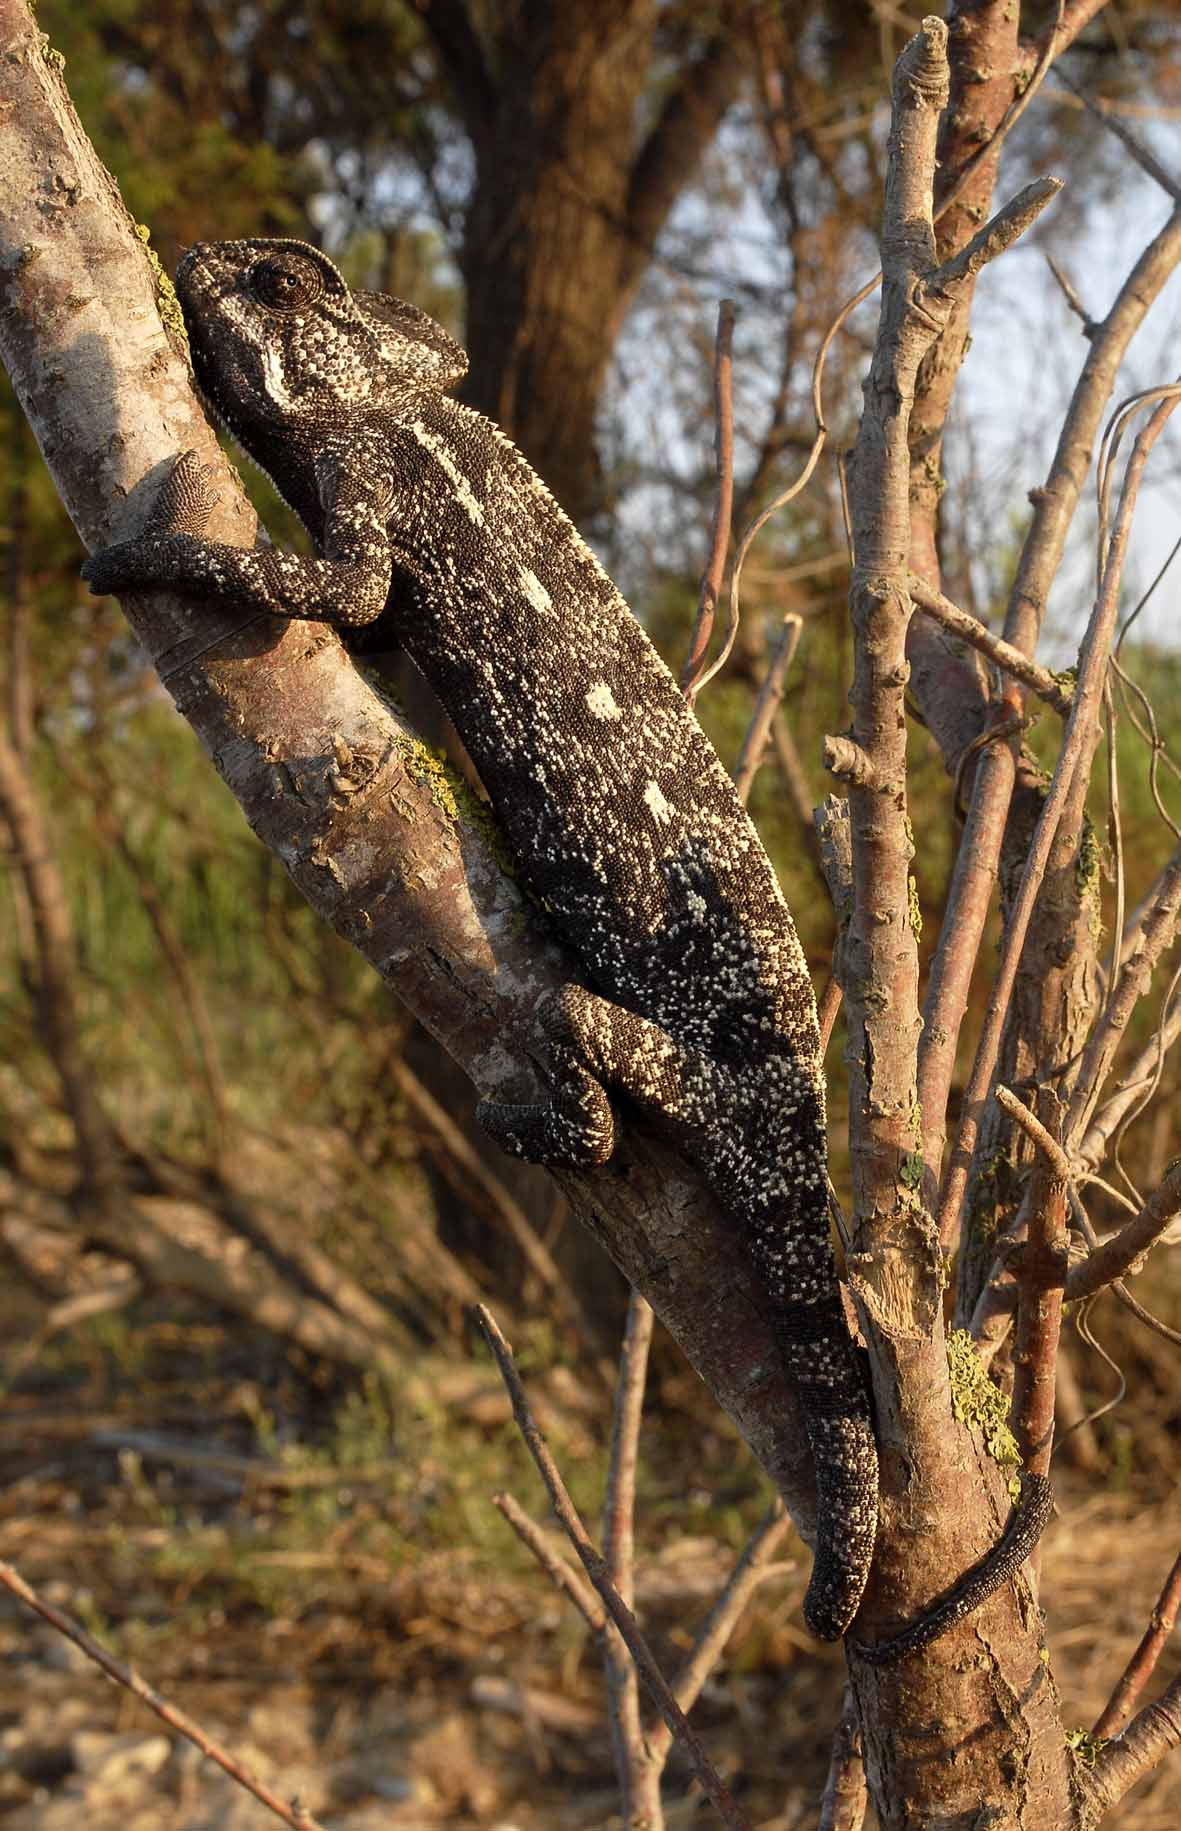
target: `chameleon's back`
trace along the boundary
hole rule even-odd
[[[451,715],[496,808],[522,872],[597,989],[721,1060],[750,1065],[786,1047],[817,1074],[818,1039],[814,1002],[799,942],[769,861],[727,775],[665,666],[606,574],[516,449],[484,418],[440,394],[416,404],[411,421],[391,420],[387,433],[409,487],[397,492],[389,527],[408,568],[391,592],[389,621]]]

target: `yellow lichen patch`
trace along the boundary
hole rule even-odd
[[[136,223],[134,232],[143,244],[154,277],[157,305],[162,322],[170,335],[182,342],[187,351],[188,338],[181,308],[172,282],[150,243],[150,230],[146,224]]]
[[[1021,1464],[1017,1442],[1008,1424],[1008,1400],[992,1379],[981,1361],[968,1330],[956,1330],[948,1337],[947,1352],[954,1413],[958,1421],[980,1430],[988,1452],[1002,1468],[1017,1468]]]
[[[456,791],[456,774],[443,755],[420,740],[405,738],[399,740],[399,747],[404,757],[407,771],[413,779],[428,789],[433,803],[453,821],[459,819],[459,807]]]
[[[923,924],[920,899],[916,880],[913,874],[908,874],[908,921],[916,940],[921,939]]]
[[[513,860],[506,838],[489,805],[473,791],[442,753],[419,740],[406,737],[398,741],[410,777],[428,789],[433,803],[452,821],[462,820],[479,831],[490,851],[507,875],[513,876]]]

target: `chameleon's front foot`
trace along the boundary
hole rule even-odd
[[[171,584],[186,576],[199,549],[195,546],[207,527],[216,500],[210,469],[202,463],[195,450],[188,449],[177,456],[159,491],[144,533],[134,540],[116,543],[86,559],[80,573],[95,596],[114,595],[124,591]]]
[[[81,568],[81,575],[95,596],[116,595],[125,591],[170,585],[181,574],[194,546],[191,536],[168,533],[148,533],[135,540],[115,544],[90,557]]]

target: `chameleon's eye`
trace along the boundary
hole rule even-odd
[[[323,289],[322,274],[313,263],[295,254],[262,258],[250,269],[249,286],[256,298],[270,310],[284,312],[300,310],[314,303]]]

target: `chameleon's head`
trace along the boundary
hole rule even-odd
[[[436,321],[414,306],[385,295],[350,290],[332,262],[312,246],[292,239],[257,239],[199,244],[186,253],[177,270],[176,287],[188,331],[198,383],[216,410],[238,435],[301,422],[317,425],[361,412],[392,394],[423,388],[445,390],[460,379],[467,369],[467,355]]]

